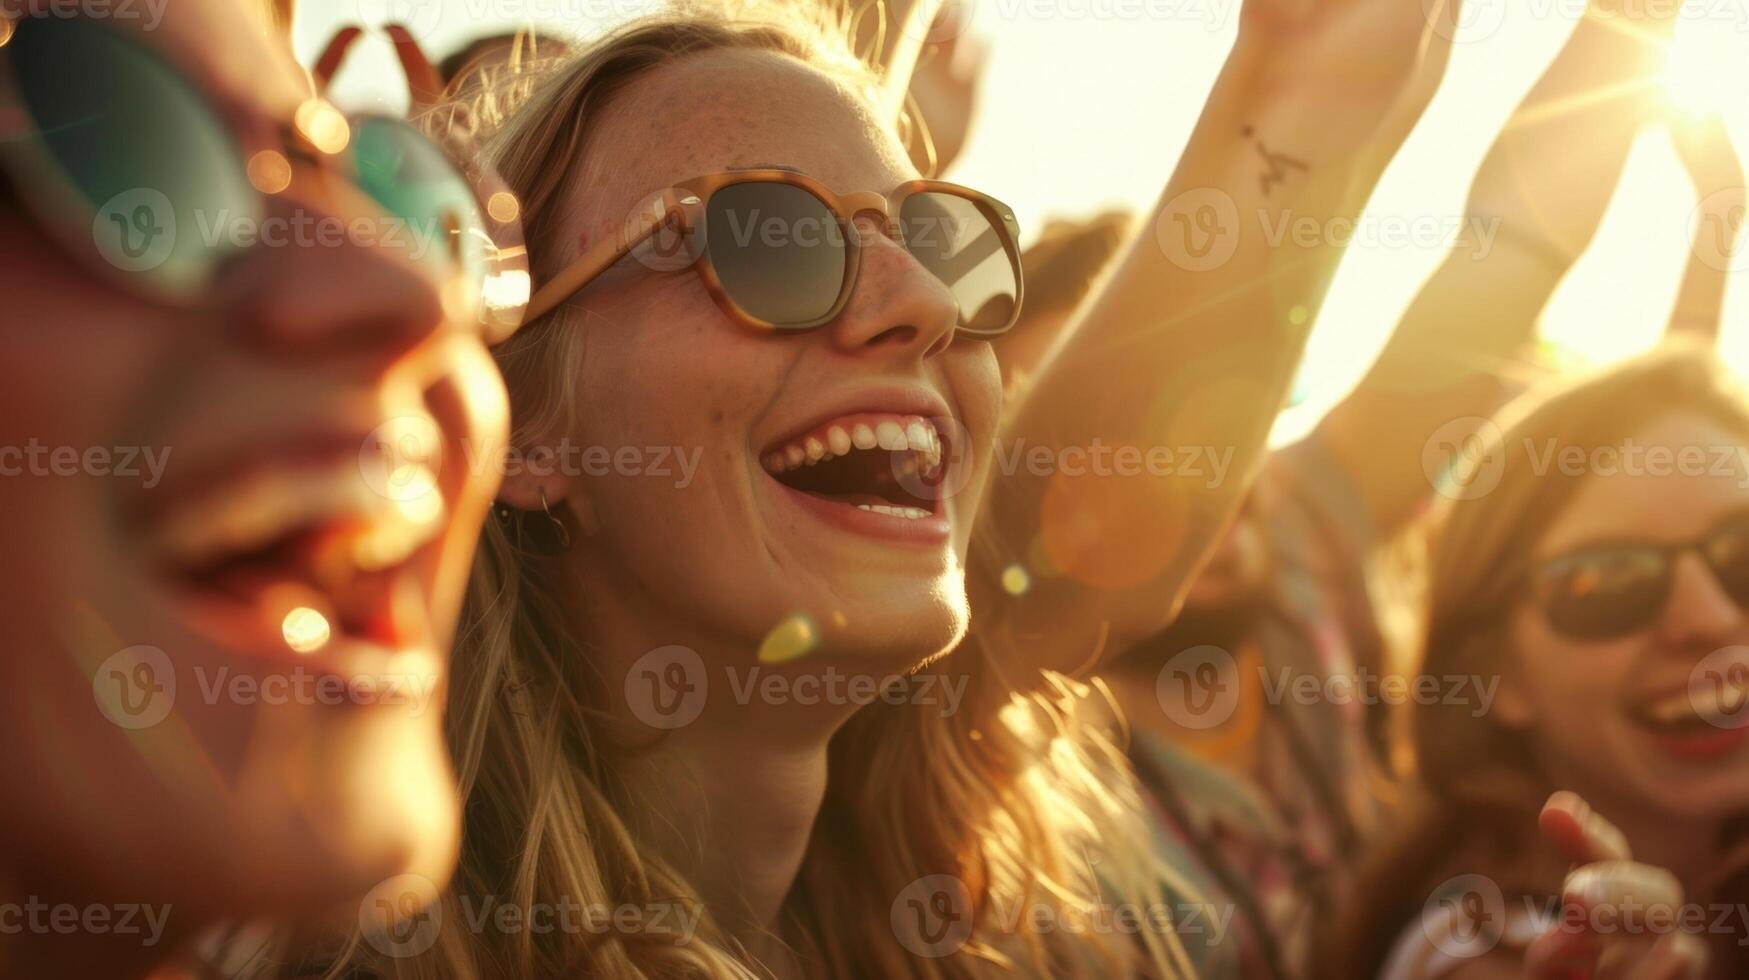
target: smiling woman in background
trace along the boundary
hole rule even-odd
[[[176,0],[149,31],[130,18],[71,19],[35,5],[12,5],[0,24],[0,267],[5,269],[0,444],[75,455],[78,466],[28,464],[0,482],[0,581],[8,648],[0,663],[0,903],[73,910],[82,928],[62,929],[63,913],[0,936],[0,977],[136,977],[173,958],[218,919],[299,918],[354,904],[381,879],[404,872],[444,881],[454,864],[459,812],[440,723],[449,644],[470,555],[497,479],[434,457],[503,440],[505,396],[485,348],[483,293],[494,247],[470,182],[416,132],[392,120],[347,119],[310,97],[304,76],[257,7],[221,0]],[[428,255],[375,246],[351,233],[320,247],[266,235],[300,221],[338,229],[413,227],[438,235]],[[405,430],[433,437],[392,481],[371,446]],[[252,249],[202,233],[222,220],[262,240]]]
[[[1660,931],[1553,929],[1552,915],[1612,911],[1621,903],[1725,903],[1740,909],[1749,854],[1749,718],[1742,709],[1744,651],[1749,643],[1749,505],[1741,459],[1749,442],[1749,400],[1709,353],[1678,346],[1554,389],[1508,410],[1475,457],[1488,490],[1451,503],[1438,522],[1430,587],[1430,616],[1420,674],[1501,679],[1493,710],[1480,714],[1469,702],[1416,705],[1410,718],[1422,795],[1371,861],[1348,919],[1348,949],[1331,959],[1363,975],[1403,978],[1519,976],[1564,976],[1608,943],[1661,940],[1659,956],[1682,956],[1670,919]],[[1577,833],[1594,820],[1569,798],[1543,819],[1560,853],[1538,846],[1537,811],[1555,789],[1577,792],[1621,829]],[[1743,976],[1742,926],[1711,935],[1715,977]],[[1683,975],[1672,959],[1647,976]],[[1593,866],[1567,877],[1567,862]],[[1420,921],[1405,917],[1426,904]]]

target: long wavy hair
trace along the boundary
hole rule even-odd
[[[1189,969],[1167,918],[1160,882],[1171,875],[1151,859],[1139,802],[1107,725],[1081,720],[1099,692],[1059,678],[1022,685],[1003,678],[998,658],[972,642],[924,670],[968,677],[963,708],[945,719],[937,706],[871,704],[836,734],[829,749],[828,788],[800,871],[776,929],[813,975],[952,978],[1019,972],[1036,976],[1185,976]],[[565,608],[575,601],[493,521],[483,531],[455,653],[446,724],[465,806],[461,863],[438,908],[443,922],[456,922],[484,896],[525,909],[561,903],[598,907],[699,902],[684,873],[639,845],[619,807],[620,750],[599,725],[605,683],[569,628]],[[525,66],[515,77],[474,85],[466,107],[438,107],[441,125],[465,125],[486,139],[486,155],[519,198],[537,283],[562,253],[556,235],[566,199],[590,180],[589,135],[614,95],[640,76],[695,53],[725,48],[780,51],[862,86],[876,79],[844,42],[847,19],[823,3],[770,8],[764,21],[716,11],[671,13],[631,23],[554,64]],[[416,957],[381,957],[355,935],[332,969],[401,978],[674,977],[736,978],[766,975],[703,909],[689,940],[654,934],[439,930],[434,946]],[[581,315],[563,308],[499,345],[494,353],[510,390],[515,446],[580,415],[586,399],[567,368],[580,356]],[[966,887],[974,930],[955,956],[911,956],[895,938],[894,905],[910,883],[933,874],[953,875]],[[1027,929],[1027,915],[1042,903],[1069,917],[1118,904],[1153,913],[1166,928],[1082,932]]]
[[[1526,396],[1503,412],[1496,425],[1465,454],[1471,468],[1458,479],[1479,478],[1478,465],[1499,466],[1499,483],[1485,493],[1454,493],[1433,520],[1425,633],[1416,673],[1436,678],[1450,676],[1497,677],[1512,669],[1514,659],[1506,613],[1518,598],[1506,590],[1528,564],[1542,531],[1570,504],[1585,476],[1556,470],[1539,472],[1530,454],[1554,441],[1587,451],[1618,445],[1663,416],[1689,412],[1714,421],[1749,444],[1749,397],[1711,351],[1685,343],[1673,343],[1648,354]],[[1403,716],[1414,772],[1397,830],[1368,860],[1336,942],[1323,950],[1321,975],[1376,976],[1400,931],[1440,882],[1455,875],[1483,871],[1516,876],[1499,882],[1507,895],[1557,895],[1565,867],[1543,856],[1535,820],[1548,795],[1559,787],[1542,771],[1523,735],[1460,700],[1441,701],[1410,705]],[[1720,875],[1706,886],[1741,899],[1749,898],[1746,813],[1732,822]]]

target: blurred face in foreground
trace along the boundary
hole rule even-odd
[[[586,334],[570,371],[589,406],[567,431],[544,434],[541,441],[614,453],[612,474],[508,483],[515,504],[540,509],[540,493],[585,513],[586,540],[570,557],[591,600],[584,619],[599,633],[618,633],[603,657],[634,657],[659,644],[686,643],[754,652],[775,631],[787,651],[875,658],[882,669],[900,669],[952,647],[968,626],[963,565],[991,450],[1001,391],[989,343],[957,335],[954,294],[864,215],[860,274],[841,315],[814,330],[793,334],[762,332],[730,320],[691,270],[663,271],[629,256],[569,301],[585,313],[565,324]],[[789,55],[731,49],[690,56],[635,80],[606,112],[591,139],[589,173],[602,175],[571,203],[567,258],[621,229],[651,192],[697,176],[739,169],[793,168],[838,193],[886,192],[916,176],[891,129],[851,86]],[[937,465],[946,466],[942,499],[908,499],[893,474]],[[799,236],[820,229],[776,229]]]
[[[61,94],[119,106],[147,91],[150,131],[101,164],[150,171],[127,154],[170,156],[161,174],[200,174],[203,194],[225,173],[245,192],[242,140],[282,138],[287,156],[253,158],[247,180],[258,188],[260,243],[231,254],[195,298],[165,299],[163,285],[202,250],[203,225],[226,217],[190,211],[179,187],[146,186],[81,214],[52,192],[108,173],[31,175],[8,158],[9,197],[0,207],[0,263],[8,272],[1,390],[0,597],[9,645],[0,666],[0,832],[8,843],[0,875],[27,893],[169,904],[172,931],[222,915],[293,914],[355,901],[379,880],[406,871],[444,882],[455,857],[458,809],[440,724],[447,651],[473,541],[497,483],[494,469],[464,466],[465,452],[504,439],[506,403],[469,303],[448,303],[442,261],[415,261],[381,242],[397,230],[321,152],[286,135],[309,91],[300,71],[247,6],[228,0],[175,0],[151,31],[120,17],[104,23],[26,17],[0,53],[0,71],[16,84],[1,101],[9,134],[41,124],[20,113],[19,90],[49,106]],[[160,240],[177,252],[150,270],[132,262]],[[413,455],[394,470],[380,467],[383,442]],[[67,50],[102,52],[102,59],[53,67]],[[310,124],[331,140],[338,116]]]
[[[1703,417],[1685,413],[1655,421],[1622,445],[1701,462],[1676,476],[1650,462],[1609,465],[1620,472],[1590,474],[1535,545],[1530,602],[1522,604],[1512,619],[1515,664],[1502,686],[1498,709],[1507,724],[1528,730],[1536,755],[1561,786],[1579,789],[1601,810],[1651,812],[1714,819],[1749,809],[1749,623],[1742,604],[1749,596],[1749,495],[1745,490],[1742,437]]]

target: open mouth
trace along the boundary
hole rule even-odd
[[[248,620],[256,635],[268,628],[282,633],[282,643],[301,655],[316,652],[337,634],[395,650],[426,638],[425,611],[410,569],[416,557],[439,537],[445,525],[445,503],[431,472],[413,466],[394,492],[386,494],[366,483],[355,460],[328,464],[265,467],[180,504],[153,522],[147,533],[149,554],[183,592]]]
[[[1667,747],[1684,754],[1714,754],[1735,748],[1749,736],[1749,688],[1739,676],[1716,677],[1713,682],[1693,685],[1671,693],[1643,701],[1630,708],[1629,715],[1635,723]]]
[[[764,469],[787,488],[820,500],[903,520],[922,520],[940,513],[946,445],[941,432],[926,418],[890,413],[859,413],[839,417],[768,449],[761,456]]]

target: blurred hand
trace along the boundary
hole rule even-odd
[[[1681,931],[1656,932],[1645,928],[1647,907],[1662,906],[1674,913],[1683,903],[1683,889],[1669,871],[1632,861],[1626,837],[1575,793],[1563,791],[1552,794],[1538,820],[1542,835],[1575,865],[1563,884],[1562,926],[1537,938],[1525,952],[1525,976],[1531,980],[1566,980],[1578,974],[1597,980],[1686,980],[1703,975],[1709,953],[1701,939]]]

